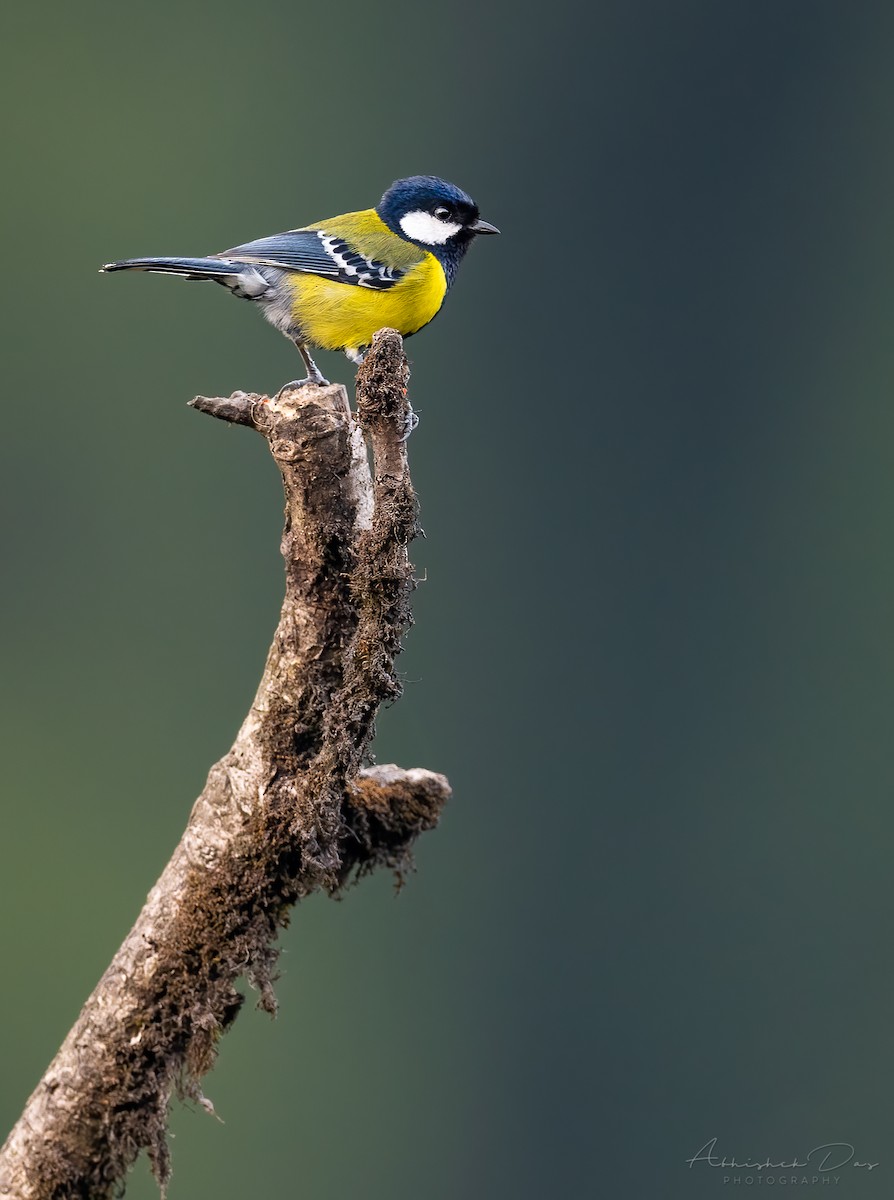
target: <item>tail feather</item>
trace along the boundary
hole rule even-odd
[[[137,270],[162,273],[170,273],[193,279],[219,279],[238,275],[245,269],[246,265],[216,258],[145,257],[118,261],[103,265],[101,271],[106,273],[125,270]]]

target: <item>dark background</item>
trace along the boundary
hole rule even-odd
[[[277,1023],[247,1007],[205,1088],[226,1124],[177,1107],[171,1200],[252,1196],[416,1200],[722,1196],[748,1189],[689,1159],[715,1134],[725,1155],[790,1158],[827,1142],[849,1141],[877,1170],[843,1169],[836,1195],[886,1195],[894,1166],[890,1119],[892,952],[890,946],[894,556],[893,9],[887,5],[764,0],[525,5],[216,3],[10,5],[2,18],[3,340],[0,906],[0,1127],[9,1128],[166,862],[211,763],[226,750],[252,696],[281,599],[279,482],[260,439],[210,423],[184,407],[192,394],[273,389],[296,374],[296,353],[249,309],[215,289],[157,277],[100,277],[100,262],[134,254],[201,253],[374,202],[395,176],[432,171],[462,184],[504,235],[474,246],[442,317],[409,345],[419,426],[409,447],[428,539],[413,547],[422,585],[405,657],[406,697],[381,720],[377,758],[448,772],[456,793],[441,828],[419,844],[418,873],[397,900],[387,876],[368,881],[339,905],[319,898],[302,906],[283,942]],[[127,1196],[147,1200],[156,1192],[141,1163]],[[348,382],[345,361],[322,356],[325,371]]]

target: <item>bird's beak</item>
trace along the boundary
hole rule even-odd
[[[499,234],[500,230],[492,224],[484,220],[480,219],[470,226],[471,231],[476,234]]]

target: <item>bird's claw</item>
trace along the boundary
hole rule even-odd
[[[299,389],[308,386],[318,386],[320,387],[329,386],[329,382],[320,375],[316,377],[310,376],[303,379],[290,381],[281,387],[274,398],[274,402],[278,402],[284,393],[290,391]]]
[[[404,425],[404,431],[399,441],[406,442],[419,423],[419,418],[408,401],[407,404],[407,410]]]

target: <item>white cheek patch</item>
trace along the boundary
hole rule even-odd
[[[400,219],[400,226],[406,236],[415,241],[430,245],[443,245],[463,228],[460,224],[440,220],[430,213],[419,210],[407,214]]]

